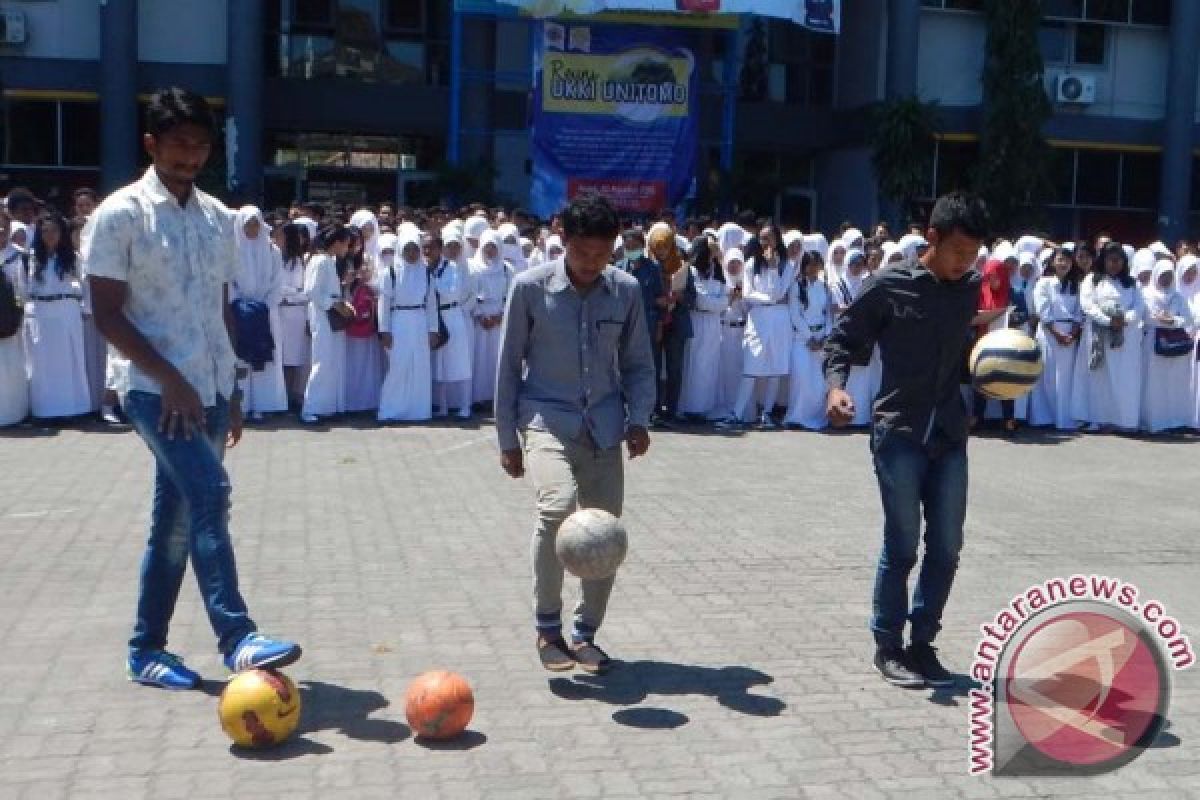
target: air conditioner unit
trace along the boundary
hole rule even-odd
[[[1066,74],[1060,74],[1057,78],[1055,96],[1056,102],[1065,104],[1088,105],[1095,102],[1096,92],[1096,80],[1094,76]]]
[[[20,11],[1,11],[0,16],[0,44],[23,44],[27,38],[27,33],[24,14]]]

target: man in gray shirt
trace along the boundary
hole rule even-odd
[[[579,507],[602,509],[620,517],[624,492],[621,442],[626,442],[631,459],[645,454],[649,446],[648,424],[655,400],[656,377],[640,287],[636,279],[609,265],[620,222],[614,209],[603,197],[585,197],[572,202],[563,214],[565,257],[524,273],[514,281],[505,315],[495,400],[495,415],[503,469],[513,478],[524,476],[527,465],[536,488],[538,516],[531,547],[538,651],[543,666],[554,671],[570,670],[577,663],[588,672],[605,672],[610,658],[593,642],[604,616],[614,579],[582,581],[582,597],[574,612],[571,645],[566,644],[561,631],[563,568],[554,551],[558,526]]]

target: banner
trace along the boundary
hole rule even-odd
[[[531,207],[536,214],[547,219],[578,194],[598,191],[625,212],[650,214],[680,204],[692,187],[698,136],[697,102],[698,82],[695,57],[687,45],[687,33],[679,29],[545,22],[533,34],[539,38],[535,53]]]
[[[840,27],[841,0],[497,0],[503,4],[517,7],[524,12],[539,17],[550,17],[566,13],[579,14],[592,14],[610,11],[672,12],[687,14],[729,14],[750,13],[787,19],[810,29],[836,34]]]

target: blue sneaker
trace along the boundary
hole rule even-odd
[[[224,662],[229,671],[236,672],[259,668],[280,668],[291,664],[298,660],[302,653],[300,646],[292,642],[271,639],[258,633],[252,633],[244,637],[232,651],[224,657]]]
[[[135,650],[130,652],[127,662],[127,672],[129,680],[140,684],[174,690],[190,690],[198,687],[202,681],[201,676],[185,666],[180,658],[164,650]]]

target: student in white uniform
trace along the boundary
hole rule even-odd
[[[728,306],[720,316],[721,338],[716,397],[713,410],[709,417],[710,421],[717,422],[733,418],[738,393],[743,377],[743,340],[747,317],[747,310],[742,295],[744,272],[744,259],[741,249],[734,247],[723,252],[723,272],[728,288]]]
[[[76,256],[65,219],[55,213],[44,213],[39,217],[26,270],[26,330],[30,377],[31,413],[35,418],[52,419],[80,416],[93,411],[92,396],[87,377],[82,315],[83,292]]]
[[[440,264],[435,266],[434,275],[440,313],[448,338],[444,345],[434,352],[433,365],[434,390],[438,416],[447,416],[452,405],[461,419],[470,419],[473,404],[471,375],[473,352],[473,325],[469,315],[474,299],[471,289],[469,266],[465,256],[463,233],[459,227],[448,225],[442,229],[442,256]]]
[[[308,424],[315,424],[321,418],[343,413],[346,409],[344,376],[346,349],[344,328],[334,331],[328,313],[340,314],[347,326],[354,315],[354,309],[344,298],[342,282],[337,270],[337,261],[346,255],[352,235],[349,229],[339,224],[332,224],[320,230],[315,241],[316,251],[308,263],[305,292],[309,300],[309,325],[312,332],[312,364],[305,391],[301,420]]]
[[[1131,265],[1131,272],[1143,295],[1143,300],[1151,287],[1151,280],[1158,256],[1151,248],[1140,248],[1135,253]]]
[[[308,328],[308,300],[304,288],[307,258],[302,236],[303,226],[293,223],[283,226],[282,277],[279,317],[280,331],[277,346],[283,366],[286,387],[290,405],[298,407],[303,403],[303,393],[311,358],[311,339]]]
[[[832,329],[832,309],[830,292],[822,277],[823,263],[816,252],[805,252],[802,256],[800,270],[789,291],[788,306],[793,334],[788,411],[784,421],[786,426],[792,429],[822,430],[827,426],[826,403],[827,390],[823,370],[824,344]]]
[[[520,236],[518,227],[511,223],[507,223],[497,228],[501,246],[501,256],[512,268],[514,275],[518,275],[528,269],[528,264],[520,243]]]
[[[699,236],[691,243],[690,252],[691,270],[696,292],[695,307],[690,310],[692,337],[685,343],[683,378],[678,410],[681,414],[699,416],[709,420],[717,408],[721,353],[722,332],[721,317],[729,306],[729,291],[709,240],[706,236]]]
[[[419,233],[413,228],[401,226],[396,245],[397,257],[393,266],[383,272],[380,284],[378,315],[383,344],[388,356],[388,366],[381,397],[378,418],[382,422],[409,422],[426,421],[432,418],[432,369],[431,348],[439,333],[438,309],[433,277],[423,258]]]
[[[1083,326],[1083,314],[1080,304],[1079,289],[1082,275],[1071,252],[1061,246],[1053,254],[1051,264],[1054,274],[1040,279],[1032,290],[1031,309],[1039,321],[1035,336],[1042,350],[1044,365],[1043,372],[1031,394],[1029,423],[1034,426],[1052,426],[1061,431],[1071,431],[1078,427],[1072,413],[1072,389]]]
[[[1198,352],[1200,352],[1200,258],[1194,255],[1188,254],[1181,257],[1175,267],[1178,277],[1178,288],[1193,316],[1193,340]],[[1189,394],[1193,407],[1192,419],[1189,426],[1200,431],[1200,357],[1192,359],[1192,380]]]
[[[849,427],[865,427],[869,425],[874,398],[881,381],[881,363],[877,347],[872,349],[871,357],[866,364],[852,365],[846,388],[854,400],[856,414]],[[845,271],[842,277],[830,286],[835,319],[842,314],[859,295],[863,284],[868,276],[868,260],[866,254],[860,249],[850,247],[844,259]]]
[[[467,219],[463,225],[467,261],[472,264],[477,257],[484,234],[490,230],[490,226],[486,217],[476,215]]]
[[[1191,427],[1195,406],[1191,391],[1192,375],[1195,359],[1194,318],[1188,303],[1176,288],[1175,264],[1171,258],[1160,258],[1154,269],[1150,288],[1146,293],[1146,332],[1143,338],[1143,366],[1141,410],[1141,428],[1146,432],[1155,433]]]
[[[733,424],[742,423],[751,418],[756,389],[760,382],[764,385],[762,414],[757,418],[761,428],[771,430],[778,428],[770,415],[778,401],[781,381],[790,371],[792,339],[792,326],[788,308],[788,293],[795,279],[796,267],[786,259],[782,235],[777,226],[771,225],[761,230],[758,244],[762,251],[747,264],[744,279],[743,299],[749,309],[749,317],[743,341],[744,375],[738,394]]]
[[[28,416],[30,407],[29,384],[23,328],[23,324],[18,320],[16,330],[10,335],[0,339],[0,428],[20,423]],[[9,242],[10,218],[4,210],[0,208],[0,273],[15,295],[19,307],[23,311],[24,260],[23,254]]]
[[[1142,341],[1142,326],[1145,315],[1145,306],[1142,292],[1130,274],[1129,262],[1122,247],[1110,242],[1098,257],[1093,272],[1084,278],[1080,290],[1080,301],[1085,320],[1072,390],[1072,412],[1076,420],[1087,423],[1090,432],[1116,428],[1126,432],[1135,431],[1140,421]]]
[[[249,372],[242,386],[244,392],[243,407],[252,420],[262,420],[263,414],[287,411],[287,396],[281,349],[280,305],[283,292],[283,274],[282,255],[270,240],[266,223],[259,209],[253,206],[245,206],[235,214],[235,232],[238,260],[235,279],[230,289],[230,302],[243,299],[265,304],[268,309],[271,335],[274,343],[274,357],[259,369],[243,363]]]
[[[470,265],[470,293],[474,299],[471,314],[474,321],[472,370],[473,398],[475,403],[490,405],[493,401],[505,305],[514,270],[501,258],[500,240],[497,232],[486,230],[481,234],[479,252]]]

